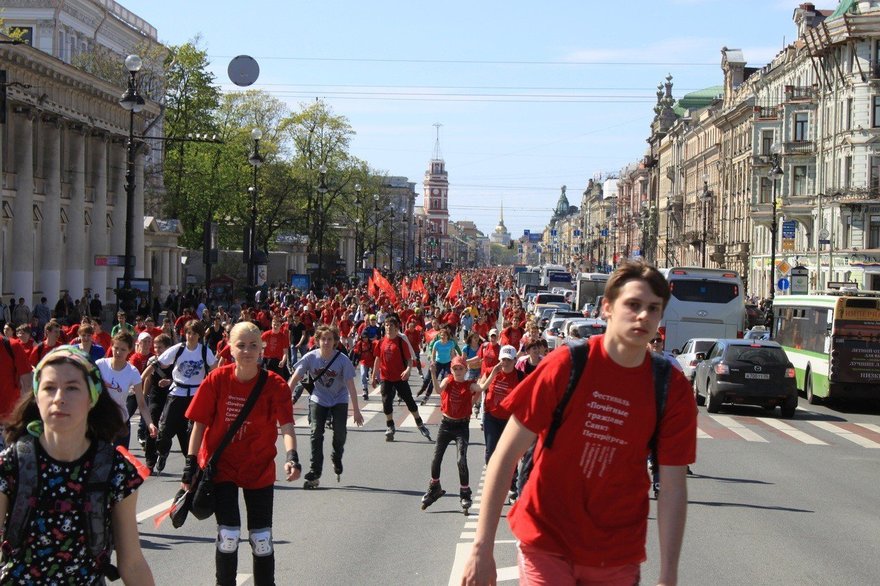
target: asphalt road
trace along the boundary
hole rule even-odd
[[[877,511],[880,476],[880,410],[864,406],[837,408],[809,406],[803,400],[794,420],[782,420],[756,409],[737,407],[712,417],[700,407],[698,461],[689,482],[689,515],[679,583],[714,586],[752,584],[876,584],[880,575],[880,516]],[[319,489],[304,491],[301,482],[276,484],[274,526],[278,584],[385,584],[453,585],[473,539],[483,467],[483,438],[477,422],[472,422],[469,464],[476,499],[469,518],[459,510],[454,450],[447,450],[441,481],[448,494],[424,512],[419,501],[427,486],[433,447],[417,431],[402,406],[396,408],[397,442],[384,442],[384,424],[377,392],[364,407],[367,424],[361,429],[350,427],[343,476],[338,483],[329,466],[329,436],[325,453],[327,460]],[[158,584],[213,584],[215,524],[211,521],[191,520],[175,531],[167,521],[156,529],[153,518],[176,492],[183,459],[175,453],[162,477],[148,479],[139,492],[142,545]],[[505,522],[501,524],[495,551],[500,583],[516,584],[515,545]],[[647,561],[643,567],[643,584],[654,584],[659,570],[656,531],[652,508]],[[300,453],[307,468],[309,435],[304,420],[304,398],[295,408]],[[248,542],[243,540],[239,550],[239,584],[253,584]],[[436,395],[421,412],[435,435],[439,416]]]

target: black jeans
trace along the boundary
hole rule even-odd
[[[451,362],[443,363],[436,362],[437,373],[436,371],[436,377],[438,381],[442,381],[445,377],[451,373]],[[425,390],[425,400],[427,400],[431,395],[434,389],[432,379],[430,372],[427,372],[424,378],[423,390]]]
[[[159,426],[164,408],[168,398],[168,389],[155,389],[151,389],[149,400],[149,410],[152,420],[157,427]],[[158,456],[157,438],[153,438],[148,434],[146,438],[145,451],[145,461],[148,468],[152,468],[155,464]]]
[[[457,460],[460,484],[463,488],[469,485],[469,472],[467,460],[467,451],[469,443],[469,420],[455,420],[449,419],[444,416],[438,431],[431,468],[431,479],[440,479],[441,465],[446,449],[451,442],[456,442]]]
[[[383,412],[387,415],[393,413],[393,402],[395,398],[395,394],[399,395],[406,405],[407,409],[411,412],[417,413],[417,407],[412,395],[412,392],[410,387],[408,381],[382,381],[381,386],[381,393],[383,405]]]
[[[189,437],[191,430],[191,424],[185,417],[186,411],[192,401],[192,397],[169,396],[166,402],[159,422],[158,431],[157,449],[159,454],[167,456],[170,451],[173,438],[177,437],[182,454],[186,456],[188,452]]]
[[[242,489],[246,508],[248,531],[272,528],[274,485],[257,489]],[[215,485],[215,518],[218,525],[233,528],[241,528],[238,492],[238,486],[231,482],[222,482]],[[235,586],[237,571],[237,553],[225,553],[215,550],[215,557],[217,586]],[[275,553],[270,556],[253,556],[253,568],[254,582],[256,586],[274,586]]]
[[[486,453],[485,460],[487,465],[509,420],[496,418],[489,413],[485,411],[483,422]],[[515,471],[513,475],[510,487],[510,491],[517,493],[517,472]]]
[[[330,407],[324,407],[315,402],[309,402],[311,453],[311,470],[320,478],[324,460],[323,446],[325,429],[328,416],[332,415],[333,436],[332,441],[332,458],[334,462],[341,462],[347,435],[347,423],[348,403],[340,403]]]

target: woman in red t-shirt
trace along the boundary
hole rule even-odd
[[[218,525],[217,552],[215,557],[217,582],[221,584],[235,584],[237,572],[237,551],[241,530],[238,489],[242,488],[247,509],[249,540],[253,553],[253,571],[256,584],[274,584],[274,549],[272,537],[273,487],[276,478],[275,465],[277,431],[280,426],[287,455],[284,468],[287,481],[299,479],[301,468],[297,452],[290,392],[285,380],[275,373],[267,372],[265,386],[248,417],[220,457],[215,469],[215,516]],[[250,322],[241,322],[233,328],[230,335],[230,344],[235,363],[214,370],[205,378],[185,414],[194,423],[182,479],[184,488],[189,488],[197,466],[202,467],[206,465],[257,383],[260,371],[259,362],[262,351],[262,341],[259,328]]]

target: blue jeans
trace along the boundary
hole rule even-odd
[[[372,368],[366,365],[361,365],[361,381],[363,390],[366,391],[369,389],[370,376]]]
[[[315,402],[309,401],[310,426],[311,454],[311,471],[320,477],[322,472],[324,457],[323,446],[325,429],[328,416],[332,414],[333,437],[332,442],[332,459],[334,463],[341,463],[347,434],[347,425],[348,403],[340,403],[330,407],[324,407]]]
[[[508,422],[506,419],[500,419],[495,417],[489,413],[484,411],[483,416],[483,423],[486,453],[485,461],[488,463],[497,446],[498,441]],[[511,480],[510,490],[515,493],[517,492],[517,474],[515,470]]]

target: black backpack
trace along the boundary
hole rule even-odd
[[[119,578],[118,569],[109,561],[113,548],[113,538],[110,517],[106,514],[115,450],[111,443],[96,441],[93,464],[84,485],[88,507],[86,514],[86,533],[88,550],[93,557],[100,573],[111,581]],[[3,560],[7,561],[18,554],[26,538],[34,506],[39,494],[39,475],[36,448],[36,438],[25,434],[12,446],[17,460],[17,479],[14,495],[11,499],[2,548]]]
[[[547,449],[552,448],[556,434],[563,421],[566,408],[586,367],[590,347],[585,343],[567,344],[571,354],[572,366],[569,381],[565,392],[553,413],[551,423],[544,440],[543,447]],[[671,365],[667,358],[661,354],[652,353],[651,357],[655,391],[656,419],[655,427],[649,445],[653,461],[657,461],[657,447],[660,425],[665,406],[668,390],[669,379],[671,372]]]
[[[200,343],[203,362],[205,373],[206,378],[211,369],[207,362],[207,351],[208,349],[206,343]],[[173,370],[180,357],[186,348],[186,343],[182,342],[175,354],[173,361],[170,367],[169,366],[170,370]]]

